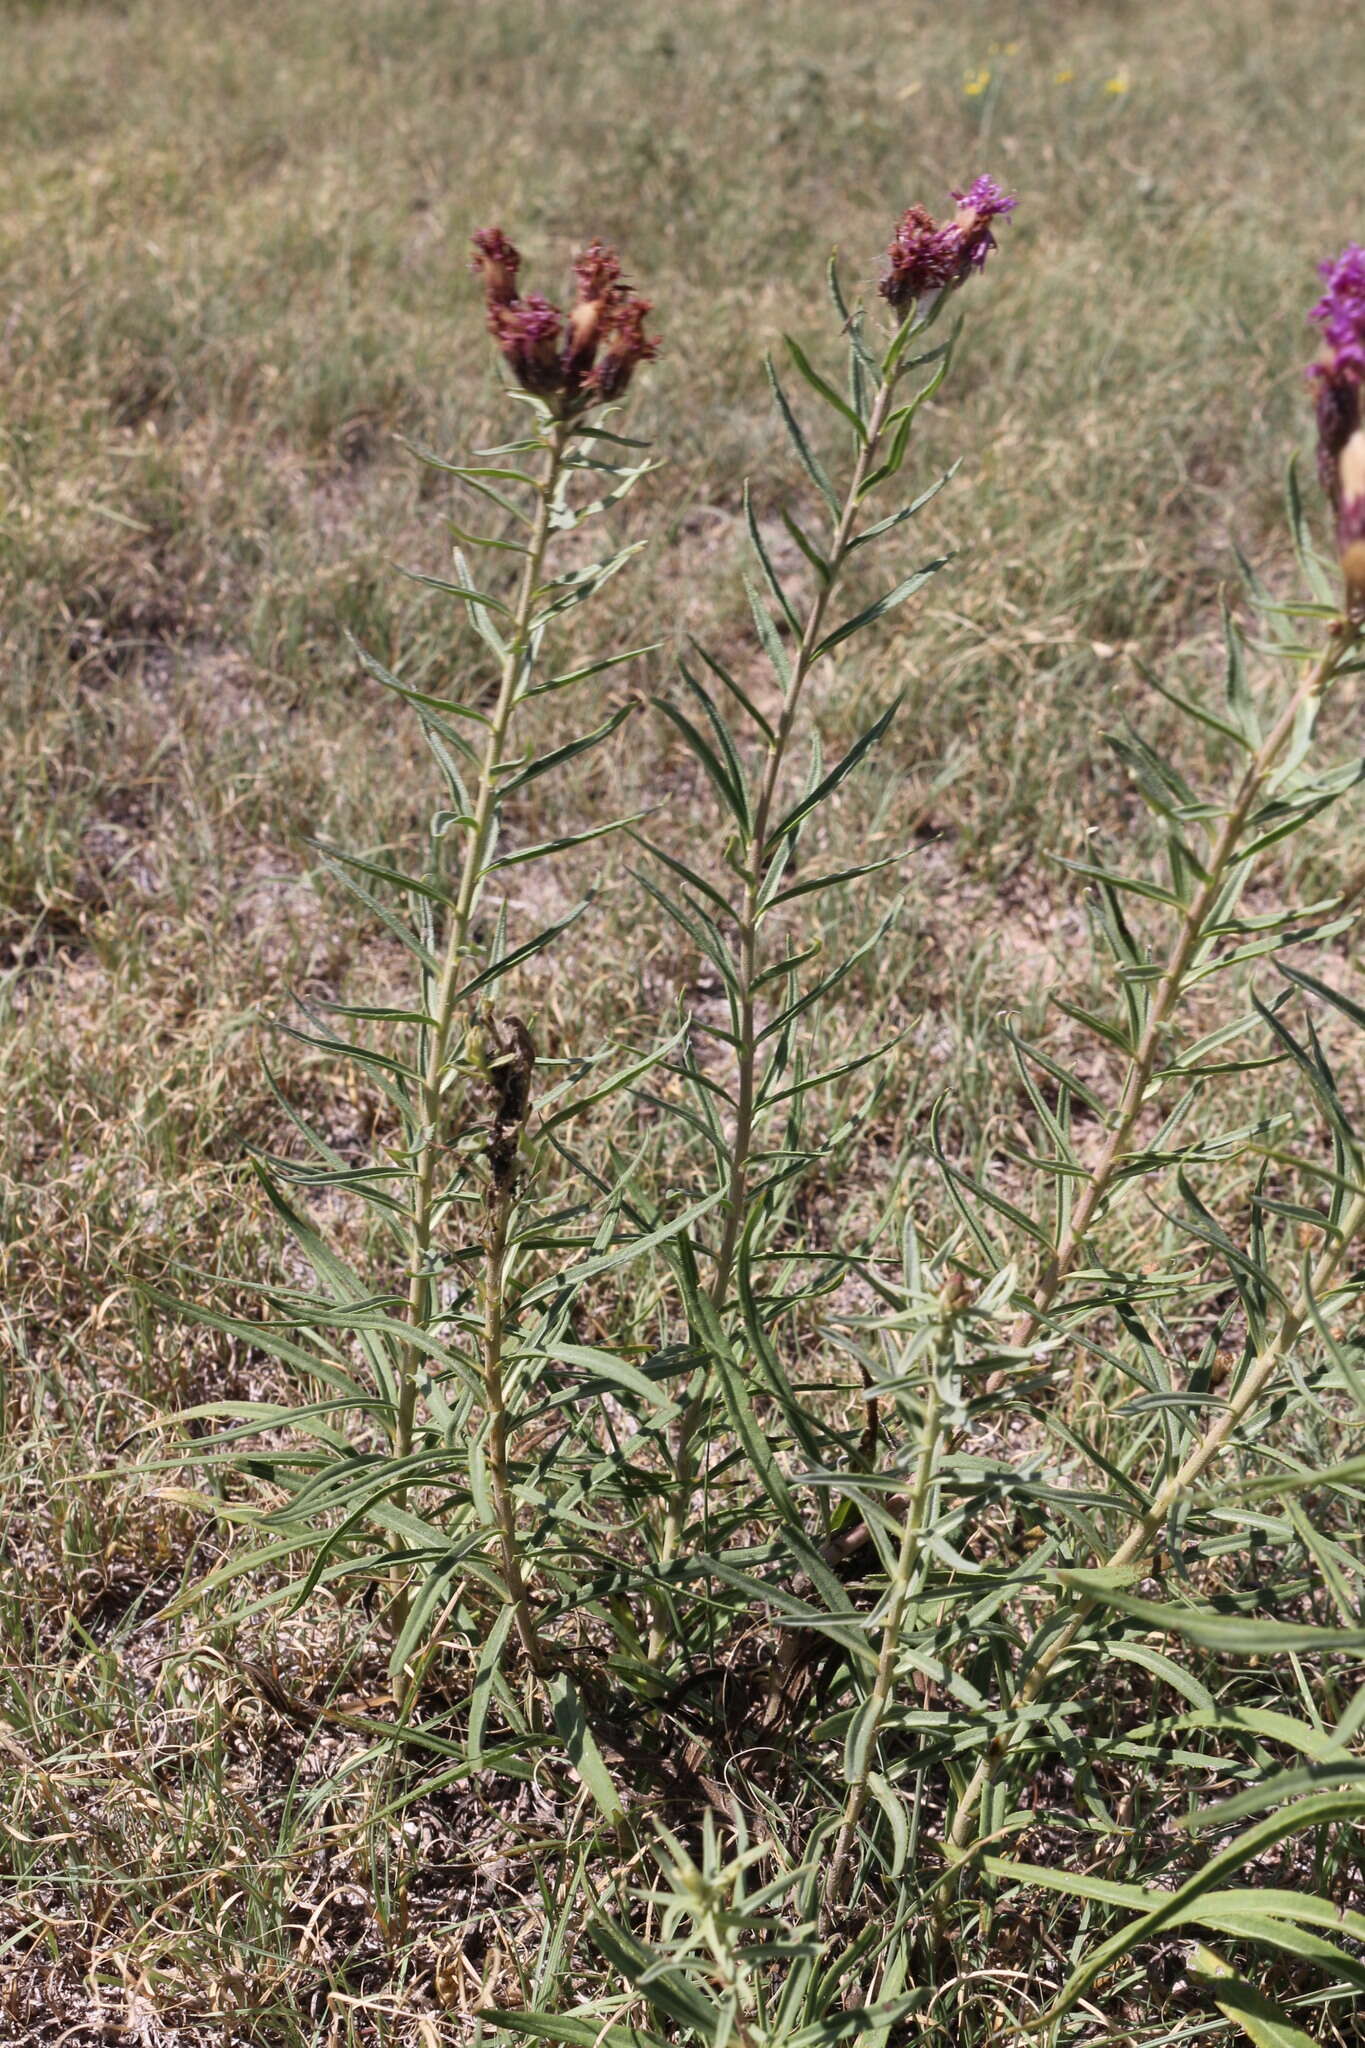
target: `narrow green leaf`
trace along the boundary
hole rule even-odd
[[[1337,1756],[1278,1773],[1226,1800],[1197,1810],[1186,1816],[1183,1825],[1195,1832],[1232,1823],[1269,1807],[1281,1807],[1290,1800],[1328,1786],[1346,1785],[1365,1781],[1365,1759]],[[1283,1734],[1275,1733],[1270,1738],[1283,1742],[1289,1739]],[[1320,1749],[1329,1746],[1324,1739],[1317,1744]],[[1277,1721],[1288,1718],[1275,1714],[1271,1719]],[[1236,1723],[1235,1712],[1230,1718]]]
[[[515,1617],[514,1608],[508,1603],[499,1613],[481,1648],[476,1665],[470,1701],[468,1725],[468,1755],[471,1768],[482,1769],[484,1760],[483,1743],[484,1730],[496,1683],[503,1648]]]
[[[691,638],[690,644],[699,657],[742,707],[755,724],[769,741],[775,742],[777,737],[775,729],[750,696],[734,678],[726,667],[701,644],[695,638]]]
[[[778,407],[800,461],[836,519],[840,513],[839,502],[826,473],[810,446],[783,389],[770,355],[766,360],[767,375]]]
[[[792,672],[790,658],[777,628],[757,588],[746,573],[743,580],[758,636],[776,675],[785,690],[790,686]]]
[[[633,702],[627,701],[616,708],[599,727],[534,759],[502,785],[499,791],[500,800],[515,793],[540,777],[562,766],[572,759],[601,744],[615,733],[636,708]]]
[[[499,600],[471,585],[455,582],[426,573],[405,569],[403,573],[411,580],[424,586],[461,599],[471,606],[488,610],[504,617],[510,616],[507,605]]]
[[[1144,879],[1101,867],[1096,864],[1061,856],[1052,856],[1057,865],[1085,879],[1103,883],[1127,893],[1135,894],[1180,911],[1183,906],[1180,898],[1171,891]]]
[[[1168,1926],[1190,1917],[1189,1908],[1248,1862],[1296,1832],[1325,1824],[1356,1822],[1365,1811],[1365,1792],[1319,1794],[1295,1803],[1240,1834],[1176,1890],[1164,1895],[1129,1925],[1094,1948],[1076,1968],[1050,2007],[1039,2018],[1039,2024],[1055,2022],[1071,2009],[1113,1964]]]
[[[1250,1985],[1229,1963],[1202,1945],[1196,1946],[1189,1970],[1191,1984],[1208,1991],[1221,2013],[1236,2024],[1255,2048],[1318,2048],[1312,2037],[1290,2020],[1283,2010]]]
[[[859,533],[849,543],[845,553],[849,555],[913,518],[954,478],[961,464],[960,457],[941,476],[898,511],[879,520]]]
[[[776,908],[804,895],[833,889],[900,863],[909,857],[912,849],[906,848],[877,860],[840,870],[808,877],[781,890],[762,906],[764,910]]]
[[[1221,719],[1204,707],[1165,684],[1151,668],[1139,658],[1134,657],[1135,665],[1146,682],[1178,709],[1221,737],[1231,742],[1242,752],[1252,751],[1252,744],[1241,729]]]
[[[493,2023],[505,2034],[545,2041],[559,2048],[669,2048],[662,2037],[635,2025],[617,2026],[602,2017],[598,2008],[589,2008],[587,2017],[522,2009],[482,2008],[477,2015],[479,2020]]]
[[[783,524],[794,543],[822,581],[828,581],[831,573],[830,564],[786,506],[778,510]],[[848,551],[852,552],[852,543]]]
[[[673,872],[691,888],[707,899],[722,916],[728,918],[733,916],[731,905],[712,883],[677,857],[633,829],[630,835],[639,845]]]
[[[716,747],[727,768],[729,780],[742,801],[746,820],[750,811],[745,768],[729,728],[715,700],[686,662],[679,659],[679,670],[688,689],[701,707],[714,739]]]
[[[1299,481],[1297,456],[1291,458],[1286,475],[1286,504],[1289,524],[1300,567],[1320,605],[1328,609],[1329,616],[1337,613],[1340,603],[1337,577],[1329,575],[1313,542]]]
[[[814,661],[823,658],[834,648],[902,604],[953,558],[947,555],[932,560],[904,579],[891,590],[853,617],[845,621],[821,641],[813,657]]]
[[[867,435],[863,421],[821,373],[816,370],[797,341],[789,335],[784,335],[784,340],[796,369],[806,382],[827,405],[841,416],[852,429],[860,447],[866,445]]]
[[[580,1697],[568,1673],[558,1672],[546,1682],[556,1731],[564,1745],[572,1768],[591,1796],[605,1819],[614,1825],[625,1821],[625,1810],[618,1791],[590,1729]]]
[[[513,866],[530,863],[592,842],[625,830],[652,814],[652,810],[643,810],[598,826],[537,843],[499,856],[489,863],[485,871],[490,874]]]
[[[549,678],[525,691],[526,698],[548,694],[568,688],[597,674],[641,657],[657,650],[663,643],[655,642],[594,660],[575,669]]]
[[[1337,1629],[1310,1624],[1257,1618],[1142,1599],[1109,1582],[1101,1571],[1071,1569],[1057,1571],[1051,1576],[1069,1592],[1114,1609],[1152,1628],[1180,1636],[1205,1648],[1226,1653],[1254,1656],[1365,1648],[1365,1628]]]
[[[770,858],[782,841],[830,796],[885,734],[903,701],[905,692],[901,692],[817,785],[796,803],[769,836],[764,850],[765,858]]]
[[[744,487],[744,506],[751,545],[759,563],[766,583],[792,631],[799,634],[800,624],[795,611],[788,598],[761,532],[754,509],[749,485],[746,479]]]
[[[704,2042],[715,2040],[719,2016],[717,2008],[681,1971],[666,1967],[655,1951],[629,1929],[602,1918],[594,1918],[587,1926],[590,1936],[607,1961],[628,1982],[647,1993],[652,2005],[674,2022],[699,2031]]]
[[[402,891],[421,896],[447,909],[452,908],[455,903],[449,892],[432,878],[415,876],[380,862],[360,857],[316,838],[306,837],[304,842],[319,852],[330,870],[340,864],[373,880],[386,883]]]
[[[476,994],[490,986],[550,944],[581,917],[589,906],[589,900],[585,900],[574,907],[566,916],[547,927],[513,951],[496,960],[476,975],[460,989],[454,1000],[457,1006],[467,1002]]]
[[[1247,679],[1244,644],[1239,630],[1232,618],[1225,599],[1221,599],[1221,605],[1226,651],[1225,693],[1232,719],[1248,747],[1254,749],[1260,746],[1262,738],[1260,723]]]

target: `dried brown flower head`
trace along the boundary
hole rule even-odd
[[[638,364],[657,357],[660,343],[645,334],[643,321],[651,306],[624,281],[617,253],[595,239],[575,258],[576,297],[567,315],[538,293],[520,297],[515,286],[522,257],[499,227],[475,233],[473,270],[483,279],[490,331],[522,388],[550,401],[564,419],[623,395]]]

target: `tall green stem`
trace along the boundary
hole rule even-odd
[[[486,1457],[504,1579],[521,1647],[533,1672],[543,1671],[545,1660],[532,1609],[523,1565],[507,1459],[509,1425],[502,1371],[504,1320],[504,1286],[508,1228],[513,1206],[511,1186],[497,1186],[491,1194],[485,1245],[483,1357],[484,1402],[488,1426]]]
[[[437,1207],[436,1176],[441,1150],[447,1066],[472,918],[486,866],[497,815],[500,769],[506,757],[509,729],[523,691],[530,650],[531,624],[551,528],[551,517],[568,437],[568,426],[558,422],[551,433],[500,677],[499,691],[489,725],[455,902],[448,919],[444,955],[432,1010],[419,1100],[420,1130],[409,1238],[407,1321],[416,1329],[426,1328],[432,1313],[431,1243]],[[400,1354],[398,1411],[393,1445],[396,1457],[408,1458],[413,1446],[420,1352],[409,1342]],[[395,1495],[395,1504],[404,1506],[406,1490]]]
[[[737,920],[738,1031],[736,1113],[725,1199],[725,1222],[708,1295],[719,1311],[727,1301],[747,1206],[757,1106],[758,1047],[756,1009],[760,902],[770,863],[766,850],[772,815],[806,680],[815,662],[829,603],[847,558],[864,489],[874,468],[900,372],[888,375],[877,392],[835,529],[828,560],[828,573],[820,578],[803,627],[780,717],[771,737],[752,828],[744,852],[744,888]],[[695,1476],[692,1446],[705,1408],[705,1382],[693,1390],[679,1422],[672,1493],[660,1547],[660,1567],[671,1565],[679,1550]],[[651,1653],[657,1657],[664,1644],[658,1624],[651,1634]]]
[[[893,1693],[904,1617],[917,1576],[941,1430],[942,1402],[936,1375],[942,1360],[935,1354],[925,1392],[919,1452],[895,1569],[892,1576],[873,1686],[864,1710],[865,1722],[860,1734],[861,1763],[851,1778],[825,1890],[826,1910],[832,1909],[842,1897],[848,1863],[860,1820],[866,1806],[879,1732]]]
[[[753,1142],[758,1057],[754,987],[757,980],[759,907],[769,865],[766,847],[774,806],[806,681],[816,656],[829,603],[846,561],[864,489],[874,467],[898,379],[894,372],[878,391],[831,545],[828,573],[815,592],[792,667],[791,680],[769,751],[745,859],[745,886],[739,925],[739,969],[740,1019],[736,1121],[725,1207],[725,1223],[710,1292],[712,1301],[719,1309],[727,1298],[745,1215]]]

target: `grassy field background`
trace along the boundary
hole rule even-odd
[[[454,613],[397,569],[443,567],[445,494],[399,437],[453,452],[501,435],[507,416],[466,257],[470,230],[500,220],[553,295],[574,245],[594,233],[619,244],[667,343],[633,411],[668,463],[628,509],[654,546],[592,615],[595,646],[667,637],[633,677],[646,695],[688,632],[743,661],[749,635],[736,555],[745,474],[764,516],[801,488],[768,407],[761,354],[785,329],[822,344],[826,254],[869,283],[897,212],[988,170],[1021,199],[971,321],[953,397],[928,420],[922,464],[965,457],[929,524],[957,560],[864,666],[833,671],[814,710],[829,748],[897,688],[909,694],[873,795],[872,833],[922,839],[900,941],[877,975],[911,1027],[894,1088],[902,1140],[946,1084],[986,1132],[1013,1108],[990,1018],[1089,968],[1075,892],[1047,857],[1123,829],[1133,802],[1103,734],[1126,714],[1166,728],[1130,657],[1159,658],[1176,681],[1208,673],[1235,545],[1278,578],[1282,469],[1308,442],[1306,313],[1317,259],[1365,232],[1365,43],[1325,0],[927,5],[396,0],[8,6],[3,25],[0,347],[0,1188],[6,1366],[0,1768],[10,1812],[0,1930],[0,2037],[18,2042],[459,2042],[477,2005],[535,1994],[536,1944],[499,1934],[467,1874],[507,1817],[431,1806],[392,1821],[384,1770],[329,1737],[309,1747],[242,1682],[242,1644],[210,1623],[172,1644],[138,1619],[200,1540],[193,1517],[152,1487],[84,1482],[167,1407],[255,1386],[251,1359],[148,1318],[129,1283],[178,1262],[249,1276],[268,1269],[275,1232],[236,1170],[245,1142],[282,1142],[252,1020],[289,996],[373,987],[392,963],[312,871],[305,833],[374,846],[410,843],[426,802],[419,748],[357,671],[347,633],[431,688],[479,678]],[[537,1011],[568,1042],[656,1022],[678,991],[672,947],[614,857],[594,852],[562,884],[601,887],[593,929],[544,971]],[[574,824],[657,801],[681,835],[698,794],[659,725],[639,716],[629,745],[568,781]],[[337,1611],[252,1649],[297,1671],[332,1671],[356,1619]],[[302,1054],[282,1060],[289,1089],[362,1138],[369,1106],[333,1096]],[[1365,834],[1316,851],[1342,873],[1365,863]],[[870,828],[863,798],[843,822],[860,844]],[[530,1905],[508,1875],[505,1927]]]

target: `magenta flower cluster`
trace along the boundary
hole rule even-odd
[[[1318,268],[1328,287],[1309,316],[1322,324],[1324,347],[1337,370],[1352,377],[1358,385],[1365,381],[1365,248],[1352,242],[1337,259],[1325,261]]]
[[[652,307],[622,279],[620,261],[615,252],[595,240],[575,259],[576,298],[566,314],[537,292],[522,297],[516,288],[521,254],[497,226],[473,235],[473,270],[483,279],[489,329],[522,388],[549,401],[562,418],[622,396],[638,363],[657,357],[660,343],[644,333],[644,319]]]
[[[887,253],[886,268],[878,289],[896,313],[904,314],[919,300],[960,285],[974,270],[979,270],[997,245],[991,221],[1008,216],[1016,207],[1016,198],[1005,194],[995,180],[983,174],[965,191],[952,190],[956,211],[952,218],[938,223],[923,206],[911,205],[898,224]]]
[[[1315,384],[1319,474],[1336,516],[1338,548],[1346,578],[1348,603],[1354,612],[1365,606],[1365,399],[1365,249],[1353,242],[1335,259],[1319,266],[1327,288],[1310,315],[1322,328],[1322,349],[1310,372]]]

